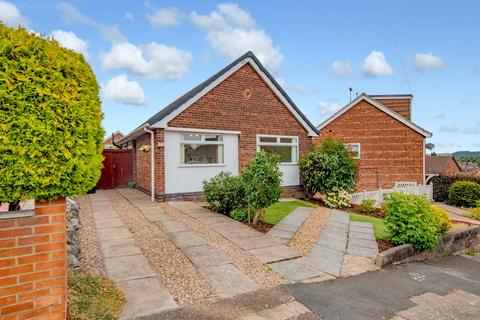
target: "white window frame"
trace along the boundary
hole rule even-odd
[[[180,132],[180,167],[204,167],[221,166],[225,166],[225,149],[224,142],[225,138],[224,134],[218,133],[194,132]],[[222,162],[214,163],[200,163],[194,164],[183,163],[185,159],[181,158],[185,156],[182,150],[184,144],[212,145],[222,145]],[[196,135],[200,135],[200,141],[184,140],[184,136],[189,134]],[[206,141],[205,138],[206,135],[214,135],[222,137],[220,141]]]
[[[361,144],[359,143],[347,143],[347,149],[348,147],[350,151],[351,150],[351,146],[358,146],[358,156],[354,156],[354,159],[360,159],[361,157]]]
[[[260,151],[260,147],[263,145],[264,146],[295,146],[296,148],[296,156],[295,154],[296,161],[294,162],[281,162],[281,165],[296,165],[298,164],[299,156],[299,137],[297,136],[272,135],[265,134],[257,134],[256,139],[257,147],[257,151]],[[296,143],[284,143],[280,142],[281,137],[282,138],[288,138],[295,139]],[[260,138],[265,138],[263,137],[270,138],[276,138],[276,142],[260,142]]]

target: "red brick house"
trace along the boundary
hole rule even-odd
[[[122,132],[118,131],[112,133],[112,135],[107,138],[103,141],[104,147],[104,149],[114,149],[118,148],[112,143],[118,144],[116,143],[121,140],[124,136]]]
[[[223,170],[237,175],[258,150],[274,151],[281,155],[282,162],[280,169],[283,174],[283,186],[287,191],[298,189],[300,182],[298,163],[299,155],[309,151],[312,145],[312,137],[318,136],[318,131],[298,108],[271,75],[251,52],[248,52],[208,79],[161,110],[118,142],[134,150],[134,179],[138,188],[153,195],[160,200],[179,198],[190,198],[201,194],[203,183]]]
[[[426,156],[426,175],[431,174],[454,175],[462,173],[462,169],[457,161],[453,156],[449,155],[438,155],[434,156]]]
[[[359,161],[359,179],[356,187],[357,191],[384,189],[392,188],[399,184],[410,184],[425,185],[425,139],[433,135],[412,122],[411,121],[411,105],[412,95],[384,95],[380,96],[362,94],[317,127],[320,132],[319,140],[329,136],[343,139],[350,147],[355,154]]]

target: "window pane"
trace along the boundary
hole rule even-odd
[[[205,136],[205,141],[222,141],[223,139],[222,135],[216,135],[208,134],[206,135]]]
[[[223,163],[223,145],[212,145],[190,144],[182,144],[183,153],[182,154],[182,164],[212,164]]]
[[[350,149],[352,153],[355,158],[359,158],[360,154],[359,155],[360,151],[360,147],[359,144],[349,144],[347,145],[349,149]]]
[[[182,134],[182,139],[185,141],[201,141],[201,135],[199,134]]]
[[[281,139],[280,137],[280,143],[296,143],[296,138],[286,138],[282,137]]]
[[[276,143],[277,141],[277,137],[260,137],[259,140],[261,142],[272,142]]]
[[[280,155],[281,161],[283,163],[292,163],[297,162],[296,155],[296,147],[290,146],[262,146],[264,145],[260,146],[260,150],[265,151],[269,153],[275,153],[279,155]]]

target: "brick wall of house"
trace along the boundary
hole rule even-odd
[[[361,143],[361,158],[359,162],[359,180],[357,184],[357,190],[375,190],[379,188],[392,188],[396,182],[414,181],[423,185],[423,136],[376,108],[367,102],[363,100],[321,130],[321,136],[319,141],[327,136],[332,136],[343,139],[347,143]]]
[[[405,118],[409,120],[411,120],[411,99],[374,99],[377,101],[386,106],[390,109],[399,114]]]
[[[36,201],[35,215],[31,217],[0,220],[0,316],[1,320],[18,319],[65,319],[66,313],[66,244],[65,199],[41,202]]]
[[[169,122],[168,126],[173,127],[207,129],[241,131],[239,138],[239,159],[240,169],[241,171],[256,152],[256,134],[264,134],[298,136],[300,155],[309,151],[312,143],[307,132],[250,65],[246,64],[214,88],[195,103]],[[145,191],[150,191],[150,155],[137,152],[137,176],[136,181],[139,187]],[[162,199],[164,192],[164,157],[163,148],[156,148],[156,194]],[[149,143],[150,136],[143,135],[137,139],[137,149],[144,143]],[[163,130],[156,128],[156,140],[163,142]]]
[[[461,173],[461,170],[454,160],[452,159],[447,166],[444,171],[443,174],[448,175],[455,175]]]

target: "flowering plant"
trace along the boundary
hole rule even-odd
[[[145,153],[148,153],[150,150],[150,145],[142,145],[139,149],[139,151],[141,151]]]

